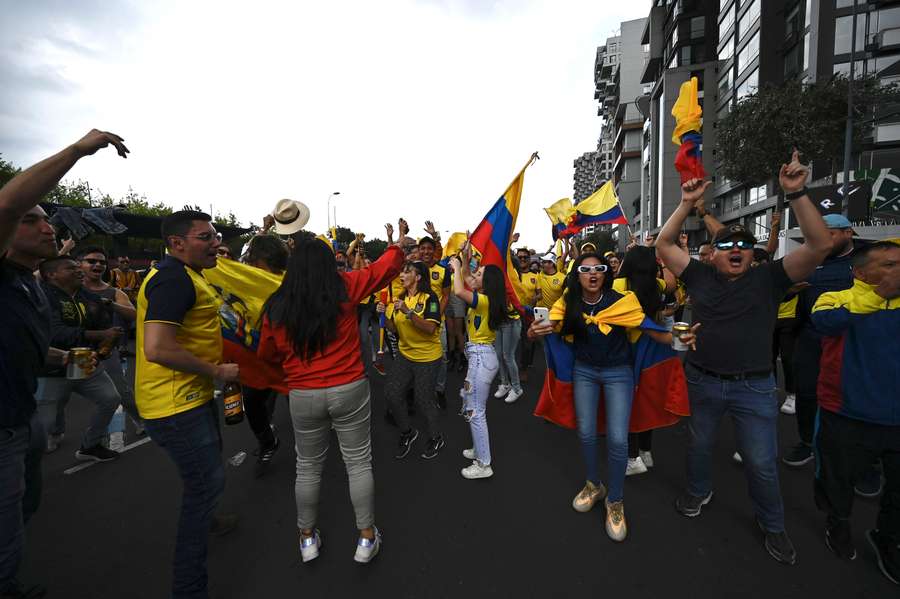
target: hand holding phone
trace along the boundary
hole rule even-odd
[[[549,309],[545,307],[536,307],[533,309],[534,313],[534,318],[535,322],[544,322],[549,321]]]

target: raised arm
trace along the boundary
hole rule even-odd
[[[0,254],[5,253],[11,243],[20,219],[40,201],[80,159],[112,144],[122,158],[128,158],[128,150],[123,143],[123,139],[114,133],[93,129],[89,133],[65,149],[41,161],[18,174],[0,189]]]
[[[701,200],[706,189],[710,186],[712,182],[699,179],[692,179],[682,184],[682,201],[666,222],[658,235],[655,243],[657,254],[662,260],[665,265],[677,278],[689,264],[691,259],[688,253],[678,245],[678,238],[684,222],[694,207],[695,203]]]
[[[821,215],[805,192],[791,202],[791,206],[804,238],[804,243],[797,249],[789,253],[783,260],[783,267],[788,277],[795,282],[805,280],[825,259],[832,248],[832,241]],[[809,173],[808,167],[800,163],[798,150],[794,150],[790,164],[783,164],[779,173],[779,183],[785,194],[804,192]]]
[[[465,287],[465,281],[467,280],[469,273],[468,265],[463,265],[457,256],[453,256],[450,260],[450,264],[454,271],[453,284],[453,291],[456,296],[462,299],[470,306],[473,302],[473,293]]]
[[[770,224],[768,244],[767,242],[766,250],[770,257],[773,257],[779,246],[779,236],[782,213],[777,211],[773,212]]]
[[[724,225],[713,216],[706,211],[703,198],[701,198],[695,205],[697,216],[700,217],[711,239],[719,229],[724,228]]]

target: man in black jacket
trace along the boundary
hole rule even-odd
[[[111,419],[121,400],[113,382],[103,369],[97,369],[82,380],[69,380],[63,368],[50,368],[39,378],[36,400],[42,423],[48,435],[47,452],[56,451],[65,429],[65,406],[73,391],[92,401],[96,406],[89,426],[84,433],[80,449],[76,453],[76,459],[90,461],[109,461],[117,458],[120,454],[101,445]],[[50,308],[51,328],[51,345],[66,350],[77,347],[112,348],[123,331],[116,327],[93,331],[87,316],[87,304],[89,300],[81,289],[84,275],[77,262],[66,255],[41,262],[40,271]]]

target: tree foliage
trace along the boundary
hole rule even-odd
[[[807,85],[793,79],[780,86],[764,86],[735,105],[727,116],[717,122],[717,158],[721,161],[720,174],[729,180],[754,185],[762,184],[777,174],[781,164],[788,162],[793,148],[800,149],[802,161],[829,161],[833,167],[842,159],[847,115],[847,99],[849,80],[841,74],[827,81]],[[854,120],[852,148],[858,149],[864,141],[872,136],[875,110],[900,101],[900,87],[896,84],[882,85],[876,76],[856,77],[853,82]]]
[[[373,238],[364,242],[366,257],[374,261],[382,255],[387,248],[387,241],[377,238]]]

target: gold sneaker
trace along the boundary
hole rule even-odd
[[[598,486],[587,480],[584,488],[577,494],[572,503],[572,507],[579,512],[587,512],[591,510],[596,502],[602,499],[606,496],[606,489],[601,482]]]
[[[605,501],[607,513],[606,522],[606,532],[611,539],[618,542],[624,541],[627,534],[627,527],[624,512],[624,505],[622,501],[613,502]]]

